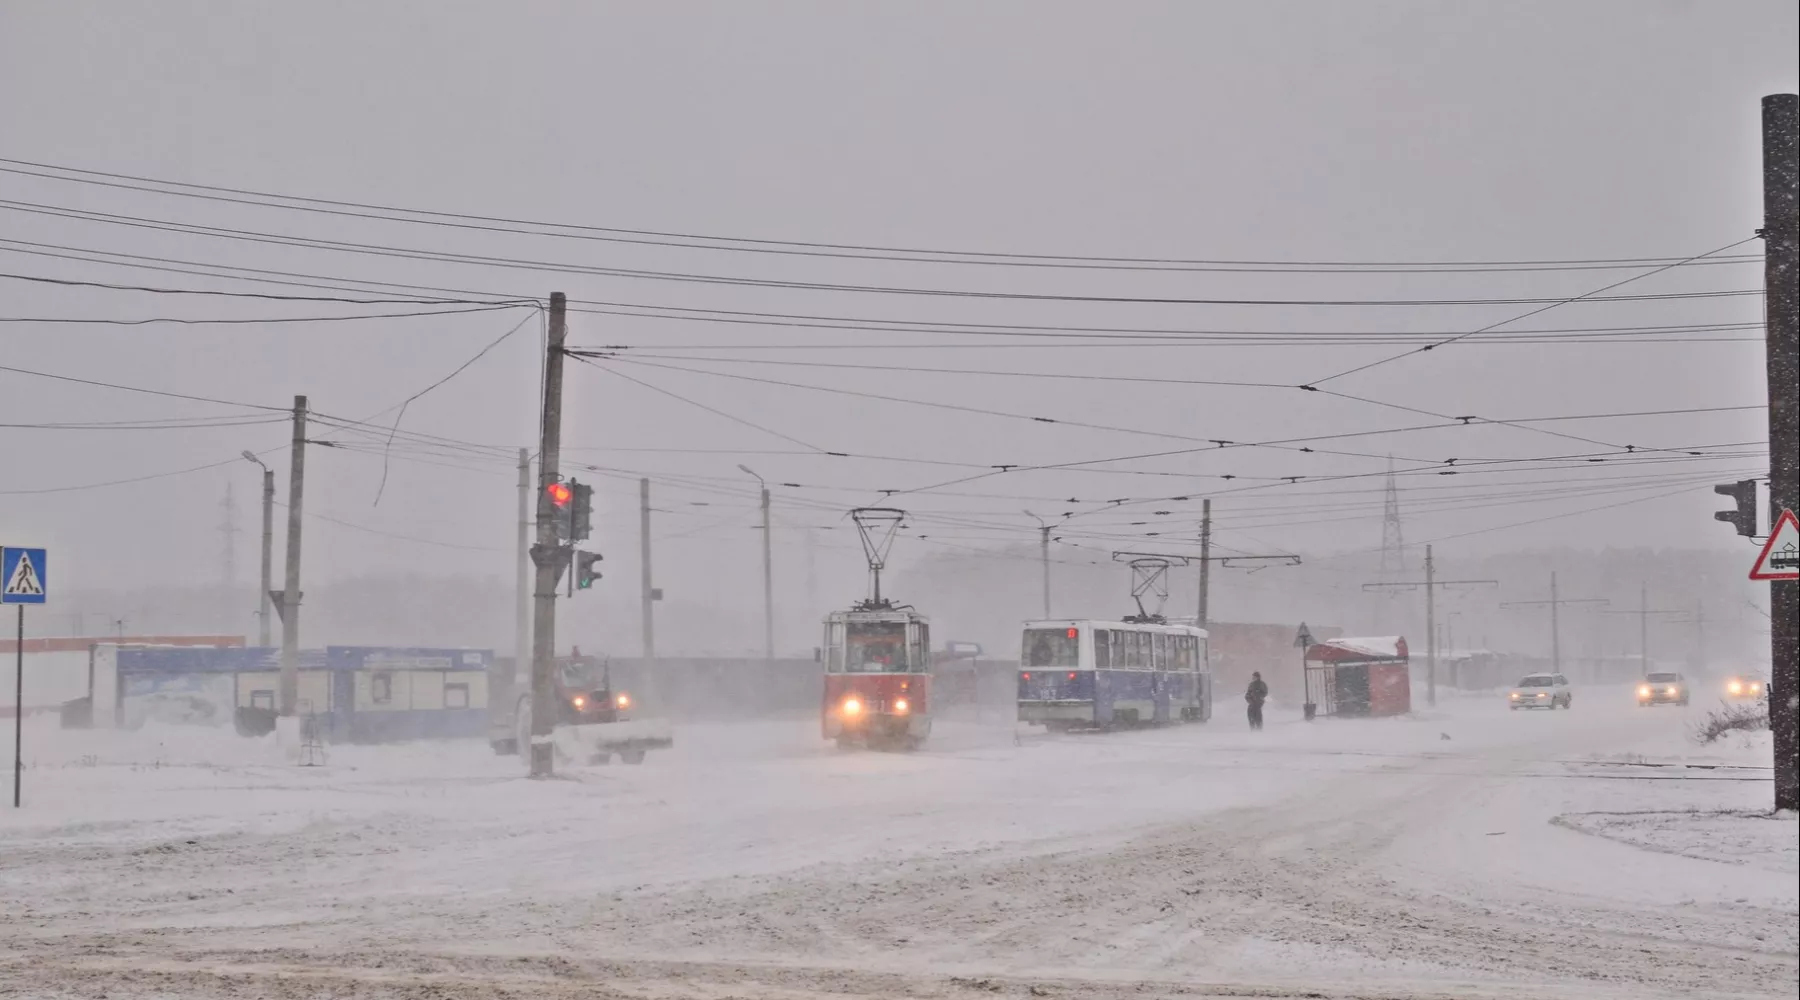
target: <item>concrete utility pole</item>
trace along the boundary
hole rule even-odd
[[[1204,498],[1203,503],[1203,513],[1200,538],[1201,552],[1199,571],[1197,613],[1196,626],[1203,629],[1208,628],[1209,618],[1209,600],[1211,553],[1211,537],[1212,519],[1210,498]]]
[[[1648,607],[1647,590],[1647,582],[1640,584],[1640,608],[1634,611],[1625,610],[1609,611],[1608,614],[1625,614],[1636,615],[1639,620],[1639,648],[1641,672],[1647,674],[1650,670],[1650,661],[1648,655],[1648,623],[1652,615],[1661,616],[1677,616],[1689,613],[1682,609],[1664,609],[1652,610]]]
[[[1423,586],[1426,592],[1427,612],[1427,639],[1428,705],[1436,706],[1436,669],[1437,645],[1435,611],[1435,592],[1438,587],[1473,585],[1498,585],[1498,581],[1489,579],[1475,580],[1437,580],[1435,576],[1435,564],[1432,546],[1426,545],[1425,579],[1421,581],[1402,581],[1367,583],[1362,585],[1364,590],[1404,589],[1408,590]]]
[[[258,645],[267,649],[271,643],[271,624],[270,620],[272,581],[273,516],[275,491],[274,472],[252,452],[245,450],[241,455],[247,460],[259,466],[262,471],[262,529]]]
[[[518,483],[516,539],[514,667],[513,674],[515,681],[529,675],[533,647],[532,624],[532,566],[531,551],[532,500],[531,457],[529,448],[518,448]]]
[[[1800,268],[1800,130],[1800,95],[1778,94],[1763,98],[1764,209],[1766,362],[1769,427],[1771,526],[1783,510],[1800,510],[1800,379],[1800,289],[1795,285]],[[1771,658],[1770,711],[1774,748],[1775,808],[1800,810],[1800,582],[1789,580],[1770,582]]]
[[[1606,605],[1610,603],[1608,599],[1560,599],[1556,572],[1552,572],[1550,586],[1551,598],[1547,600],[1508,602],[1502,604],[1501,608],[1516,608],[1549,606],[1551,612],[1552,634],[1552,658],[1553,672],[1562,673],[1560,650],[1560,625],[1559,616],[1561,605]]]
[[[555,291],[550,299],[537,490],[537,541],[530,554],[535,564],[530,743],[528,757],[531,778],[551,778],[554,768],[552,737],[557,709],[555,693],[555,606],[558,577],[565,567],[567,553],[558,536],[558,513],[549,488],[560,481],[559,467],[566,314],[566,295]]]
[[[1047,621],[1051,616],[1051,562],[1050,557],[1051,525],[1041,517],[1029,511],[1024,512],[1038,522],[1040,537],[1040,559],[1042,586],[1042,618]]]
[[[738,468],[759,481],[762,540],[765,642],[764,647],[765,661],[774,660],[774,622],[772,568],[771,495],[766,482],[760,475],[746,465],[740,464]]]
[[[297,394],[294,398],[289,492],[284,585],[281,604],[282,638],[279,683],[279,714],[291,718],[296,712],[298,696],[298,667],[300,632],[302,526],[305,452],[306,444],[307,396]]]
[[[647,664],[655,661],[654,618],[654,603],[656,596],[653,585],[651,523],[651,484],[649,478],[641,478],[640,483],[641,589],[642,643],[642,655]]]

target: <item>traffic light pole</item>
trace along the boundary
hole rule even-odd
[[[537,542],[530,553],[535,564],[534,609],[532,627],[531,716],[529,747],[520,749],[527,753],[531,778],[549,778],[554,772],[552,737],[557,708],[554,686],[555,674],[555,610],[557,579],[561,565],[561,546],[557,534],[558,517],[549,490],[559,479],[560,433],[566,324],[566,296],[556,291],[550,298],[537,497]]]
[[[1800,387],[1800,290],[1796,286],[1800,257],[1800,95],[1776,93],[1762,100],[1764,208],[1766,365],[1769,431],[1771,531],[1782,511],[1800,509],[1800,404],[1795,398]],[[1800,810],[1800,659],[1800,582],[1790,580],[1770,582],[1771,653],[1770,720],[1773,738],[1775,809]]]
[[[532,594],[533,580],[531,555],[532,489],[530,448],[519,448],[518,453],[518,484],[516,537],[514,666],[513,671],[513,696],[528,688],[532,658]]]

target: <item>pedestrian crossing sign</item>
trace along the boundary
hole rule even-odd
[[[2,547],[0,551],[0,604],[45,604],[47,597],[47,550],[40,548]]]

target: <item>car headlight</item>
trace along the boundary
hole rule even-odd
[[[1538,692],[1535,696],[1540,699],[1548,696],[1545,692]]]
[[[1647,686],[1640,686],[1638,693],[1640,697],[1647,698],[1651,696],[1652,692],[1651,687]]]
[[[1728,683],[1728,692],[1735,695],[1743,693],[1743,684],[1739,681],[1734,680]]]
[[[1665,693],[1669,695],[1676,695],[1678,691],[1677,687],[1671,686],[1667,688]]]
[[[855,697],[845,699],[842,706],[842,713],[847,716],[853,716],[857,715],[861,712],[862,708],[861,702]]]
[[[1512,692],[1509,697],[1513,700],[1518,700],[1521,696],[1519,692]]]
[[[908,713],[911,708],[907,699],[896,699],[893,705],[893,709],[896,714],[904,715]]]

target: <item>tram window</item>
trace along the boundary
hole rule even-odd
[[[1064,628],[1052,629],[1027,629],[1024,636],[1023,648],[1026,667],[1079,667],[1079,640],[1077,630]]]
[[[1111,658],[1111,637],[1113,633],[1109,630],[1095,630],[1093,634],[1095,666],[1099,668],[1108,668],[1112,665]]]
[[[920,622],[915,624],[916,632],[916,640],[913,646],[910,667],[911,672],[925,673],[930,671],[930,660],[931,648],[928,624]]]
[[[907,659],[906,626],[901,623],[853,623],[847,633],[845,670],[849,672],[879,673],[905,670]]]
[[[1153,650],[1153,669],[1166,670],[1169,666],[1169,655],[1167,647],[1168,636],[1160,632],[1152,634]]]
[[[1190,637],[1183,635],[1171,635],[1168,640],[1170,656],[1168,670],[1185,671],[1190,670],[1191,660],[1189,644]]]

